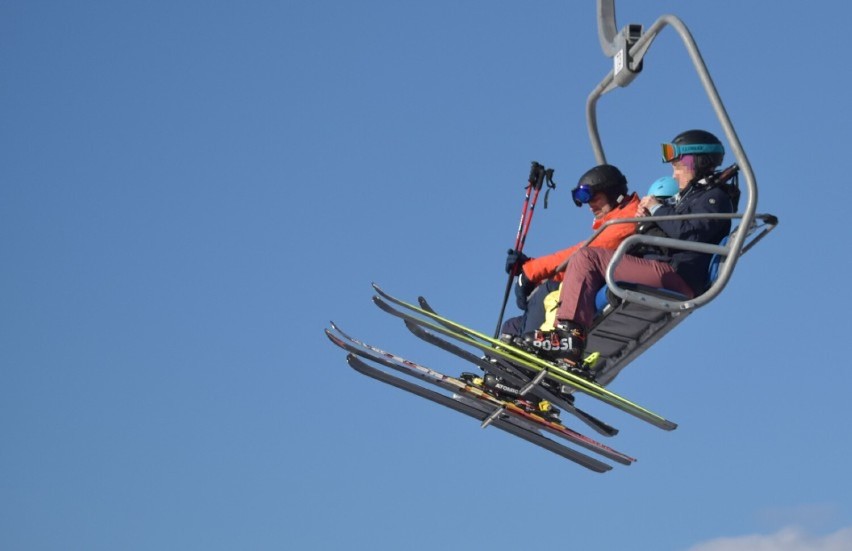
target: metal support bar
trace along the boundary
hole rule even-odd
[[[505,406],[500,406],[493,411],[481,424],[481,428],[485,429],[499,417],[505,410]]]
[[[531,380],[523,387],[519,390],[519,396],[524,396],[531,390],[539,384],[544,379],[547,372],[546,370],[541,370],[543,371],[538,372],[536,376]]]

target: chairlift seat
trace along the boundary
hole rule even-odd
[[[673,312],[664,311],[638,302],[621,301],[605,284],[596,295],[596,316],[587,338],[587,351],[600,353],[598,381],[606,385],[635,357],[665,335],[690,314],[692,310]],[[624,289],[635,291],[665,300],[682,301],[689,299],[685,295],[665,288],[656,288],[635,283],[618,281],[618,285]],[[718,276],[721,265],[724,259],[721,255],[713,255],[708,268],[708,280],[711,285]],[[726,236],[719,245],[726,245],[730,236]]]

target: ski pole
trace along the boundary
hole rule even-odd
[[[537,199],[546,175],[548,176],[548,186],[552,180],[552,170],[545,170],[543,165],[533,161],[526,190],[521,217],[516,237],[514,250],[521,254],[531,221]],[[503,300],[495,331],[494,338],[499,337],[505,311],[514,279],[518,272],[519,266],[517,262],[511,268],[505,289]]]

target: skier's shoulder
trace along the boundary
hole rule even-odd
[[[639,207],[640,200],[637,194],[634,191],[630,196],[626,197],[620,204],[605,215],[602,220],[603,221],[614,219],[627,218],[631,218],[635,217]]]
[[[679,206],[689,206],[691,210],[696,210],[706,212],[729,212],[733,210],[733,207],[730,195],[721,185],[708,185],[696,184],[679,202]]]
[[[715,184],[717,185],[702,186],[701,202],[710,210],[727,212],[731,211],[733,206],[730,194],[725,188],[725,184]]]

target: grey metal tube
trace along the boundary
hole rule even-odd
[[[610,58],[617,53],[617,49],[614,43],[618,31],[615,22],[615,13],[614,0],[599,0],[597,3],[598,27],[600,43],[605,55]]]

